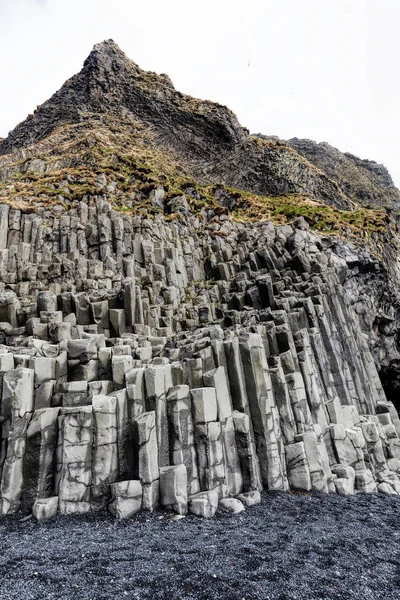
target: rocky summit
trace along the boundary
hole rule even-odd
[[[384,167],[306,140],[283,140],[249,133],[226,107],[178,93],[168,76],[143,71],[110,40],[96,45],[81,70],[0,143],[0,514],[31,513],[40,520],[56,515],[107,509],[120,519],[160,505],[177,513],[213,517],[218,507],[237,513],[260,501],[260,490],[314,491],[347,495],[363,493],[400,494],[400,429],[399,408],[400,357],[398,209],[400,195]]]

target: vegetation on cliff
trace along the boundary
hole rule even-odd
[[[52,98],[41,106],[0,143],[0,202],[26,212],[50,210],[60,213],[84,201],[89,204],[101,196],[112,204],[116,210],[151,217],[162,213],[168,220],[183,219],[187,210],[198,215],[202,224],[223,215],[238,221],[257,222],[269,220],[276,224],[284,224],[302,216],[315,231],[367,244],[374,251],[398,229],[387,210],[400,194],[383,167],[342,154],[327,145],[318,145],[306,140],[292,140],[288,143],[260,135],[250,136],[229,109],[218,104],[195,99],[176,91],[168,76],[143,71],[111,41],[96,45],[80,73],[71,78]],[[329,162],[333,155],[340,171]]]
[[[211,217],[224,214],[237,221],[258,222],[269,219],[275,224],[284,224],[299,216],[304,217],[311,229],[327,234],[336,234],[349,239],[363,241],[377,241],[391,224],[385,209],[368,209],[360,207],[348,212],[325,204],[306,194],[261,195],[221,184],[201,184],[185,169],[172,149],[159,148],[150,129],[137,122],[124,123],[114,118],[108,117],[100,119],[92,118],[81,124],[65,125],[57,129],[43,142],[0,159],[0,201],[24,212],[51,209],[59,210],[72,208],[83,200],[90,204],[99,195],[104,196],[118,210],[135,214],[152,216],[164,213],[167,219],[183,219],[184,212],[173,199],[184,197],[185,207],[197,215]]]

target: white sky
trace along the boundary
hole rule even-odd
[[[400,167],[398,149],[400,145],[399,94],[399,44],[400,0],[175,0],[0,0],[0,136],[5,137],[10,130],[57,90],[65,80],[78,71],[95,43],[111,37],[141,68],[169,74],[178,90],[200,98],[213,100],[229,106],[250,131],[274,135],[287,139],[294,136],[329,142],[341,150],[384,163],[400,187]]]

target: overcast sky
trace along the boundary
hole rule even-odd
[[[170,74],[176,88],[191,95],[228,105],[250,131],[276,135],[284,139],[299,137],[328,142],[341,150],[384,163],[400,187],[400,163],[397,156],[400,142],[399,99],[399,44],[400,0],[198,0],[150,0],[0,0],[0,136],[3,136],[57,90],[65,80],[78,71],[95,43],[111,37],[141,68]]]

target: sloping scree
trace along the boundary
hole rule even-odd
[[[22,521],[13,516],[0,520],[0,600],[103,600],[126,598],[133,600],[159,599],[168,600],[321,600],[394,600],[400,598],[400,498],[379,495],[358,495],[346,498],[333,495],[272,493],[263,495],[262,504],[235,516],[220,512],[215,519],[208,521],[191,516],[179,521],[171,521],[172,514],[164,512],[140,513],[123,522],[114,521],[106,515],[66,516],[40,524],[32,520]]]

